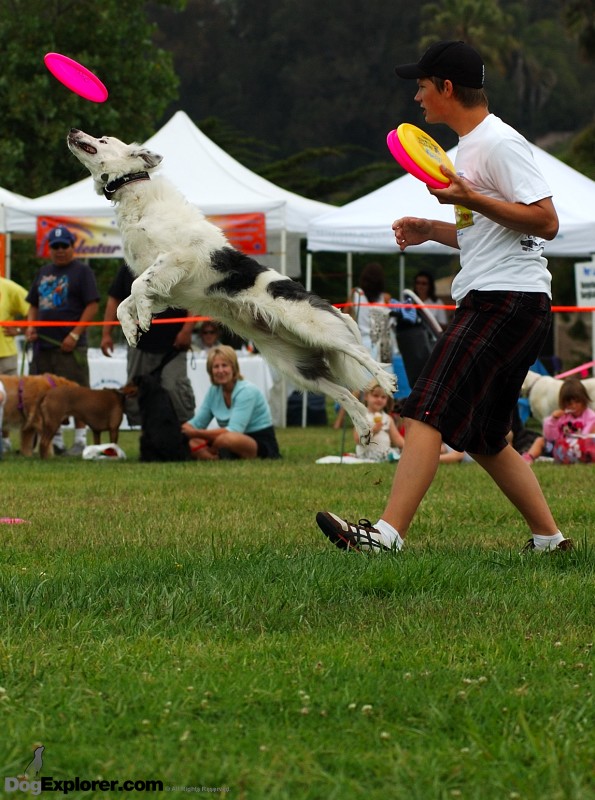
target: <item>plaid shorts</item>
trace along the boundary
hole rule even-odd
[[[402,410],[402,416],[422,421],[439,430],[445,443],[456,450],[485,455],[496,454],[506,446],[505,437],[512,427],[512,417],[526,373],[538,358],[551,325],[550,299],[546,294],[502,291],[480,291],[472,290],[463,300],[455,312],[451,322],[438,341]]]

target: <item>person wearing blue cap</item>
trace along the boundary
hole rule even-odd
[[[535,162],[529,143],[515,130],[489,111],[484,87],[485,71],[481,54],[463,41],[441,41],[430,46],[417,63],[396,66],[398,77],[417,81],[416,99],[427,123],[447,124],[459,137],[454,171],[441,169],[450,182],[445,188],[428,190],[438,202],[453,207],[452,222],[407,216],[397,219],[392,226],[399,250],[432,240],[460,250],[460,269],[452,285],[452,296],[458,308],[436,343],[400,412],[405,420],[404,447],[384,511],[375,525],[365,517],[354,523],[328,511],[318,512],[317,523],[330,542],[341,550],[400,551],[413,518],[438,469],[442,444],[471,454],[523,517],[532,535],[523,550],[537,552],[570,551],[574,544],[560,532],[534,473],[507,439],[523,381],[539,354],[551,325],[551,276],[543,254],[545,241],[557,236],[559,223],[550,188]]]
[[[94,274],[91,268],[75,257],[75,235],[65,225],[52,228],[48,237],[48,243],[51,260],[39,269],[27,296],[30,305],[27,319],[31,322],[41,321],[70,322],[68,326],[28,327],[26,331],[27,342],[33,344],[32,374],[51,373],[74,381],[83,386],[89,387],[89,371],[87,357],[87,327],[80,324],[94,320],[99,308],[99,295]],[[54,451],[59,454],[81,455],[86,443],[86,428],[83,422],[75,419],[75,438],[73,446],[66,452],[62,432],[58,433],[54,440]]]

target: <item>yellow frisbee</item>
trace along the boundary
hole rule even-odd
[[[428,175],[446,186],[450,183],[449,179],[440,171],[440,164],[454,172],[455,168],[446,153],[435,140],[421,129],[409,123],[401,123],[396,130],[399,141],[409,157]]]

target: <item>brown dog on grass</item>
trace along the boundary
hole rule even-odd
[[[128,385],[119,389],[106,389],[94,390],[75,384],[70,386],[58,387],[44,396],[39,406],[42,428],[39,452],[42,459],[51,454],[51,443],[63,420],[72,416],[82,421],[92,430],[94,444],[100,444],[102,431],[109,431],[109,441],[117,444],[120,425],[123,417],[124,404],[126,396],[135,394],[137,390],[136,386]]]
[[[3,384],[7,395],[4,410],[4,424],[12,428],[20,428],[20,451],[22,455],[32,456],[35,444],[35,438],[41,434],[42,422],[39,413],[39,404],[46,394],[60,387],[69,387],[79,388],[77,383],[55,375],[47,373],[43,375],[25,376],[0,375],[0,380]]]

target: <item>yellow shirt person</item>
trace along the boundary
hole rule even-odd
[[[30,303],[26,302],[27,290],[11,280],[0,277],[0,322],[13,320],[21,318],[26,319]],[[0,325],[0,374],[17,374],[17,349],[15,338],[17,328]]]

